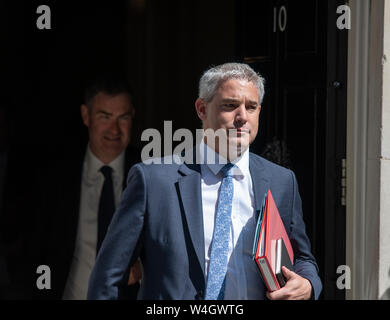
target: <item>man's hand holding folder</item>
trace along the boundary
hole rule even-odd
[[[271,300],[308,300],[311,298],[312,288],[311,283],[306,279],[300,276],[299,275],[283,266],[282,269],[283,274],[287,280],[286,285],[278,290],[271,292],[267,292],[267,298]]]
[[[259,216],[254,240],[253,253],[253,257],[258,266],[264,281],[268,289],[267,297],[272,300],[309,300],[312,296],[312,286],[309,280],[306,279],[286,267],[293,268],[294,258],[294,252],[282,220],[280,216],[270,190],[269,189],[263,201],[263,205]]]

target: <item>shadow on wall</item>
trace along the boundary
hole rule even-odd
[[[390,300],[390,286],[383,294],[380,298],[380,300]],[[388,276],[390,276],[390,268],[389,271]]]
[[[385,292],[380,298],[380,300],[390,300],[390,288],[388,288]]]

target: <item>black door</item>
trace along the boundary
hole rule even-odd
[[[252,146],[252,151],[293,170],[298,180],[307,232],[312,244],[312,251],[316,258],[320,268],[320,275],[324,285],[322,299],[345,299],[345,292],[336,288],[337,266],[345,264],[345,209],[341,202],[341,164],[345,154],[345,120],[346,99],[345,90],[346,64],[341,64],[346,58],[346,35],[336,30],[336,15],[337,1],[306,0],[296,1],[286,0],[252,1],[247,0],[237,2],[239,16],[238,55],[241,60],[249,64],[266,78],[266,94],[260,118],[260,134]]]

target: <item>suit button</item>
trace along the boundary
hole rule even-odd
[[[196,300],[203,300],[204,298],[203,296],[204,294],[202,290],[201,290],[199,291],[198,291],[195,297]]]

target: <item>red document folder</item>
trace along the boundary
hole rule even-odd
[[[275,274],[276,254],[276,244],[278,239],[282,238],[284,242],[292,264],[294,260],[294,255],[293,250],[282,220],[280,216],[270,190],[267,191],[264,206],[264,212],[260,212],[258,228],[261,228],[259,233],[256,233],[255,238],[254,258],[259,268],[267,287],[270,292],[280,289],[279,283]]]

